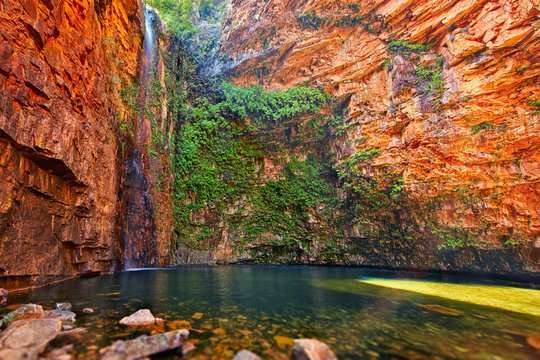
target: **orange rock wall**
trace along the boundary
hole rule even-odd
[[[142,3],[130,0],[7,0],[0,3],[0,287],[14,288],[31,285],[80,274],[112,271],[119,268],[122,251],[117,232],[118,192],[120,163],[118,159],[119,147],[114,129],[115,117],[123,108],[117,92],[120,79],[134,79],[138,73],[139,51],[142,41]]]
[[[365,171],[375,173],[384,171],[400,174],[404,181],[407,196],[405,208],[400,210],[410,218],[396,221],[423,221],[414,214],[424,204],[430,203],[429,216],[438,224],[471,232],[485,244],[499,248],[515,242],[527,249],[523,261],[527,269],[537,272],[540,258],[540,120],[538,108],[528,102],[539,99],[540,51],[539,2],[535,0],[462,0],[450,1],[370,0],[350,1],[234,0],[228,5],[223,38],[223,51],[231,58],[232,67],[229,73],[235,83],[242,85],[259,84],[270,90],[284,89],[301,84],[323,87],[337,97],[350,96],[346,124],[350,125],[345,134],[329,145],[343,161],[359,150],[380,149],[381,153]],[[430,96],[413,84],[410,75],[418,64],[432,64],[441,57],[443,90],[440,97]],[[430,45],[428,53],[419,55],[391,54],[386,47],[392,39]],[[319,27],[302,26],[298,17],[313,11],[322,20]],[[422,252],[430,252],[440,241],[436,240],[424,248],[421,243],[430,243],[432,239],[414,238]],[[364,15],[360,24],[341,27],[338,21]],[[362,238],[365,234],[355,228],[348,231],[349,238]],[[358,263],[384,265],[389,263],[358,258]],[[398,262],[400,266],[423,267],[405,260]],[[465,264],[461,270],[474,269],[474,264]]]

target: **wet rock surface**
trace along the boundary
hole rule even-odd
[[[101,350],[100,351],[103,360],[115,360],[119,359],[132,360],[141,358],[181,347],[186,344],[189,336],[189,331],[184,329],[185,330],[177,330],[161,334],[149,336],[144,335],[132,340],[121,341],[121,340],[117,341],[110,346]]]
[[[70,311],[64,310],[60,310],[57,309],[53,310],[48,310],[44,312],[45,318],[53,318],[61,320],[63,324],[71,324],[75,322],[75,320],[76,314]]]

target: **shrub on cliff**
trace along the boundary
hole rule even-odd
[[[408,55],[412,53],[421,54],[426,53],[429,49],[429,45],[425,44],[416,44],[401,40],[395,40],[388,43],[387,48],[389,52],[393,54],[397,54]]]

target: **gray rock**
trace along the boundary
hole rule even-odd
[[[257,355],[247,350],[242,350],[236,354],[233,359],[234,360],[261,360],[261,358]]]
[[[166,351],[182,347],[188,344],[187,341],[189,334],[188,330],[182,329],[156,335],[150,336],[143,335],[135,339],[124,341],[120,340],[107,347],[100,350],[100,354],[102,355],[102,360],[133,360],[160,353]]]
[[[69,311],[73,308],[72,307],[71,303],[67,302],[64,302],[60,303],[56,303],[56,309],[61,310],[65,310]]]
[[[334,354],[325,343],[314,339],[295,339],[294,342],[290,357],[293,360],[337,360],[337,358]]]
[[[6,349],[16,351],[21,357],[25,353],[32,354],[35,352],[39,354],[43,351],[49,342],[59,334],[62,326],[61,320],[57,319],[26,319],[13,322],[0,336],[0,349],[4,350]],[[4,358],[11,359],[5,353]],[[11,355],[15,356],[15,352]]]
[[[60,310],[56,309],[54,310],[49,310],[45,311],[45,318],[52,318],[59,319],[61,320],[63,324],[71,324],[75,322],[75,317],[77,316],[73,312],[65,310]]]

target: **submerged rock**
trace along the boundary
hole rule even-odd
[[[325,343],[314,339],[295,339],[293,347],[291,351],[291,356],[290,356],[292,360],[337,360],[337,358],[334,354]]]
[[[94,313],[94,310],[91,308],[85,308],[81,311],[85,314],[90,314]]]
[[[163,320],[159,318],[155,318],[152,314],[149,309],[141,309],[131,315],[123,318],[118,322],[123,325],[134,326],[138,326],[151,325],[157,322],[162,322]]]
[[[74,349],[74,346],[71,344],[58,349],[54,349],[52,350],[43,357],[40,358],[40,360],[70,360],[74,357],[70,354]]]
[[[438,312],[446,315],[459,316],[463,315],[464,314],[462,311],[446,307],[441,305],[431,304],[423,304],[418,306],[427,309],[431,311]]]
[[[247,350],[242,350],[236,354],[233,359],[234,360],[261,360],[261,358],[257,355]]]
[[[6,290],[2,288],[0,288],[0,294],[1,298],[0,300],[0,304],[5,304],[7,301],[8,296],[9,292]]]
[[[100,350],[102,356],[102,360],[131,360],[138,359],[170,350],[182,347],[183,353],[193,349],[193,345],[188,343],[189,331],[185,329],[180,330],[176,330],[161,334],[150,336],[143,335],[135,339],[124,341],[120,340],[107,347]],[[184,345],[187,348],[184,350]]]
[[[54,310],[49,310],[45,311],[45,318],[54,318],[59,319],[61,320],[63,324],[71,324],[75,322],[75,317],[77,316],[73,312],[65,310],[60,310],[56,309]]]
[[[72,307],[71,303],[67,302],[64,302],[60,303],[56,303],[56,309],[61,310],[68,310],[68,311],[72,309]]]
[[[23,359],[32,358],[36,354],[43,352],[48,343],[58,335],[61,331],[62,323],[59,319],[26,319],[13,322],[0,336],[0,347],[4,352],[0,354],[0,358],[4,359],[12,359],[22,358],[19,356],[30,356]],[[7,352],[3,350],[8,350]]]
[[[526,339],[527,344],[534,348],[540,353],[540,336],[528,336]]]
[[[63,331],[58,334],[58,336],[75,335],[79,335],[87,332],[86,328],[80,327],[78,328],[67,328],[69,329],[64,328],[62,329]]]

